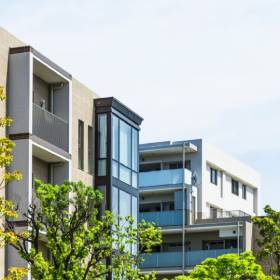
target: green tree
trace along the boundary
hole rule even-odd
[[[15,144],[11,140],[6,137],[0,137],[0,168],[1,172],[0,181],[0,189],[2,190],[6,187],[9,182],[14,181],[19,181],[22,176],[19,171],[7,172],[6,168],[10,166],[12,162],[13,158],[12,154],[13,148]],[[0,247],[3,247],[5,243],[5,240],[10,238],[10,232],[5,231],[5,219],[14,218],[17,216],[14,205],[10,200],[6,200],[4,196],[0,196]],[[2,279],[9,280],[15,280],[20,279],[26,274],[26,270],[23,268],[18,268],[14,267],[9,269],[10,274]],[[12,124],[12,120],[7,117],[0,117],[0,127],[4,133],[6,128]],[[6,97],[4,87],[0,87],[0,101],[4,101]]]
[[[245,252],[240,255],[234,254],[227,254],[220,256],[216,258],[209,258],[204,261],[199,265],[197,265],[191,273],[187,276],[181,276],[175,277],[175,280],[225,280],[266,280],[271,279],[270,277],[265,275],[261,270],[261,266],[255,263],[255,257],[249,252]]]
[[[112,273],[115,280],[124,277],[128,279],[154,279],[154,275],[141,276],[138,267],[142,260],[139,254],[151,252],[152,246],[160,244],[161,240],[160,230],[148,223],[142,222],[137,226],[131,217],[120,218],[118,223],[111,212],[105,211],[101,216],[99,211],[102,200],[102,195],[99,191],[85,185],[81,182],[76,183],[68,182],[58,185],[45,184],[35,179],[35,191],[40,204],[31,204],[26,215],[30,228],[29,232],[17,232],[10,222],[9,228],[15,239],[8,241],[30,265],[33,279],[48,280],[73,280],[102,279]],[[39,247],[39,241],[42,235],[45,235],[46,244],[51,256],[51,260],[44,256]],[[140,250],[136,254],[131,254],[131,248],[137,246],[138,241]],[[29,246],[33,249],[28,250]]]
[[[280,212],[273,210],[268,204],[264,209],[266,216],[262,217],[253,217],[253,223],[258,227],[261,238],[257,239],[257,243],[259,247],[259,251],[257,254],[257,258],[261,260],[267,260],[270,267],[270,272],[274,279],[280,279]]]

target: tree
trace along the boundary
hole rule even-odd
[[[280,279],[280,212],[274,211],[268,204],[264,209],[266,216],[262,217],[253,217],[253,223],[258,227],[261,238],[257,239],[257,244],[259,247],[259,251],[257,254],[257,258],[261,260],[267,260],[270,267],[270,272],[274,279]]]
[[[160,244],[161,240],[160,230],[143,221],[137,227],[132,218],[128,217],[120,218],[118,223],[111,212],[106,211],[101,215],[99,210],[103,195],[98,191],[81,183],[66,182],[61,185],[45,184],[35,179],[35,191],[40,204],[31,204],[25,216],[30,228],[29,232],[17,232],[11,223],[7,224],[14,239],[8,241],[30,265],[33,279],[48,280],[60,280],[64,279],[71,280],[102,279],[112,273],[114,279],[121,279],[124,275],[126,279],[154,279],[154,275],[141,276],[138,267],[142,260],[140,253],[151,253],[152,246]],[[48,259],[40,250],[39,243],[41,236],[45,234],[46,246],[50,253],[52,259]],[[131,248],[136,246],[139,240],[141,251],[131,255]]]
[[[7,172],[6,168],[10,166],[13,160],[12,151],[15,144],[11,140],[6,137],[0,137],[0,167],[1,171],[0,184],[0,189],[2,190],[6,187],[9,182],[14,181],[19,181],[22,177],[20,171]],[[5,231],[5,227],[4,220],[10,218],[15,218],[17,215],[15,208],[12,202],[8,200],[6,200],[4,196],[0,196],[0,247],[3,247],[5,244],[5,240],[10,237],[10,233]],[[26,270],[23,268],[17,268],[9,268],[9,275],[2,279],[9,280],[15,280],[20,279],[26,274]],[[0,117],[0,126],[5,132],[5,128],[12,124],[12,120],[7,117]],[[6,97],[4,88],[0,86],[0,101],[4,101]]]
[[[261,269],[261,266],[255,263],[255,257],[249,252],[245,252],[240,255],[234,254],[227,254],[220,256],[216,258],[209,258],[204,261],[199,265],[197,265],[191,273],[187,276],[181,276],[175,277],[175,280],[213,280],[265,280],[272,279],[268,276],[265,276]]]

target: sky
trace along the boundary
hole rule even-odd
[[[201,138],[241,160],[259,171],[262,177],[261,207],[268,204],[280,211],[280,78],[280,0],[79,0],[52,0],[46,1],[20,0],[0,1],[1,7],[0,26],[4,27],[23,41],[31,45],[72,74],[76,78],[103,97],[114,96],[141,115],[144,119],[141,132],[141,143],[148,142]]]

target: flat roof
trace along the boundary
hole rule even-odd
[[[31,46],[22,46],[20,47],[10,48],[10,54],[15,54],[19,53],[30,52],[35,56],[48,65],[54,69],[62,75],[71,80],[72,80],[72,75],[65,70],[61,67],[42,54]]]
[[[144,155],[151,154],[155,155],[156,154],[167,154],[178,153],[182,152],[182,151],[184,145],[185,152],[191,153],[193,152],[197,152],[198,150],[197,146],[192,143],[192,140],[187,140],[183,141],[177,141],[173,142],[169,141],[159,142],[150,143],[140,144],[139,149],[140,154]]]

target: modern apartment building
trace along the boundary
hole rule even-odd
[[[208,257],[215,257],[227,253],[239,253],[245,250],[252,250],[252,225],[249,218],[258,214],[258,200],[260,185],[260,177],[258,173],[249,167],[209,145],[200,139],[175,142],[164,142],[145,144],[140,145],[139,205],[140,211],[140,218],[154,223],[162,229],[163,239],[162,245],[155,249],[153,253],[145,258],[142,268],[143,273],[150,271],[156,271],[158,275],[164,277],[188,271]]]
[[[130,215],[137,220],[138,210],[138,157],[139,131],[142,118],[134,112],[114,98],[99,98],[97,94],[86,87],[78,81],[69,73],[33,48],[25,44],[0,27],[0,84],[7,88],[7,101],[0,104],[0,111],[2,116],[8,115],[14,120],[14,124],[6,131],[1,130],[1,136],[7,136],[15,142],[14,159],[11,170],[19,169],[23,174],[23,180],[11,183],[6,190],[6,197],[14,201],[18,208],[19,215],[15,222],[16,227],[25,230],[28,226],[23,214],[27,213],[28,205],[35,200],[33,185],[34,178],[38,178],[47,183],[60,184],[65,180],[82,181],[86,184],[98,187],[104,194],[104,209],[111,209],[115,213],[123,216]],[[27,265],[10,246],[0,251],[0,273],[2,277],[9,267],[14,266],[23,267]],[[41,250],[48,255],[42,235]]]

